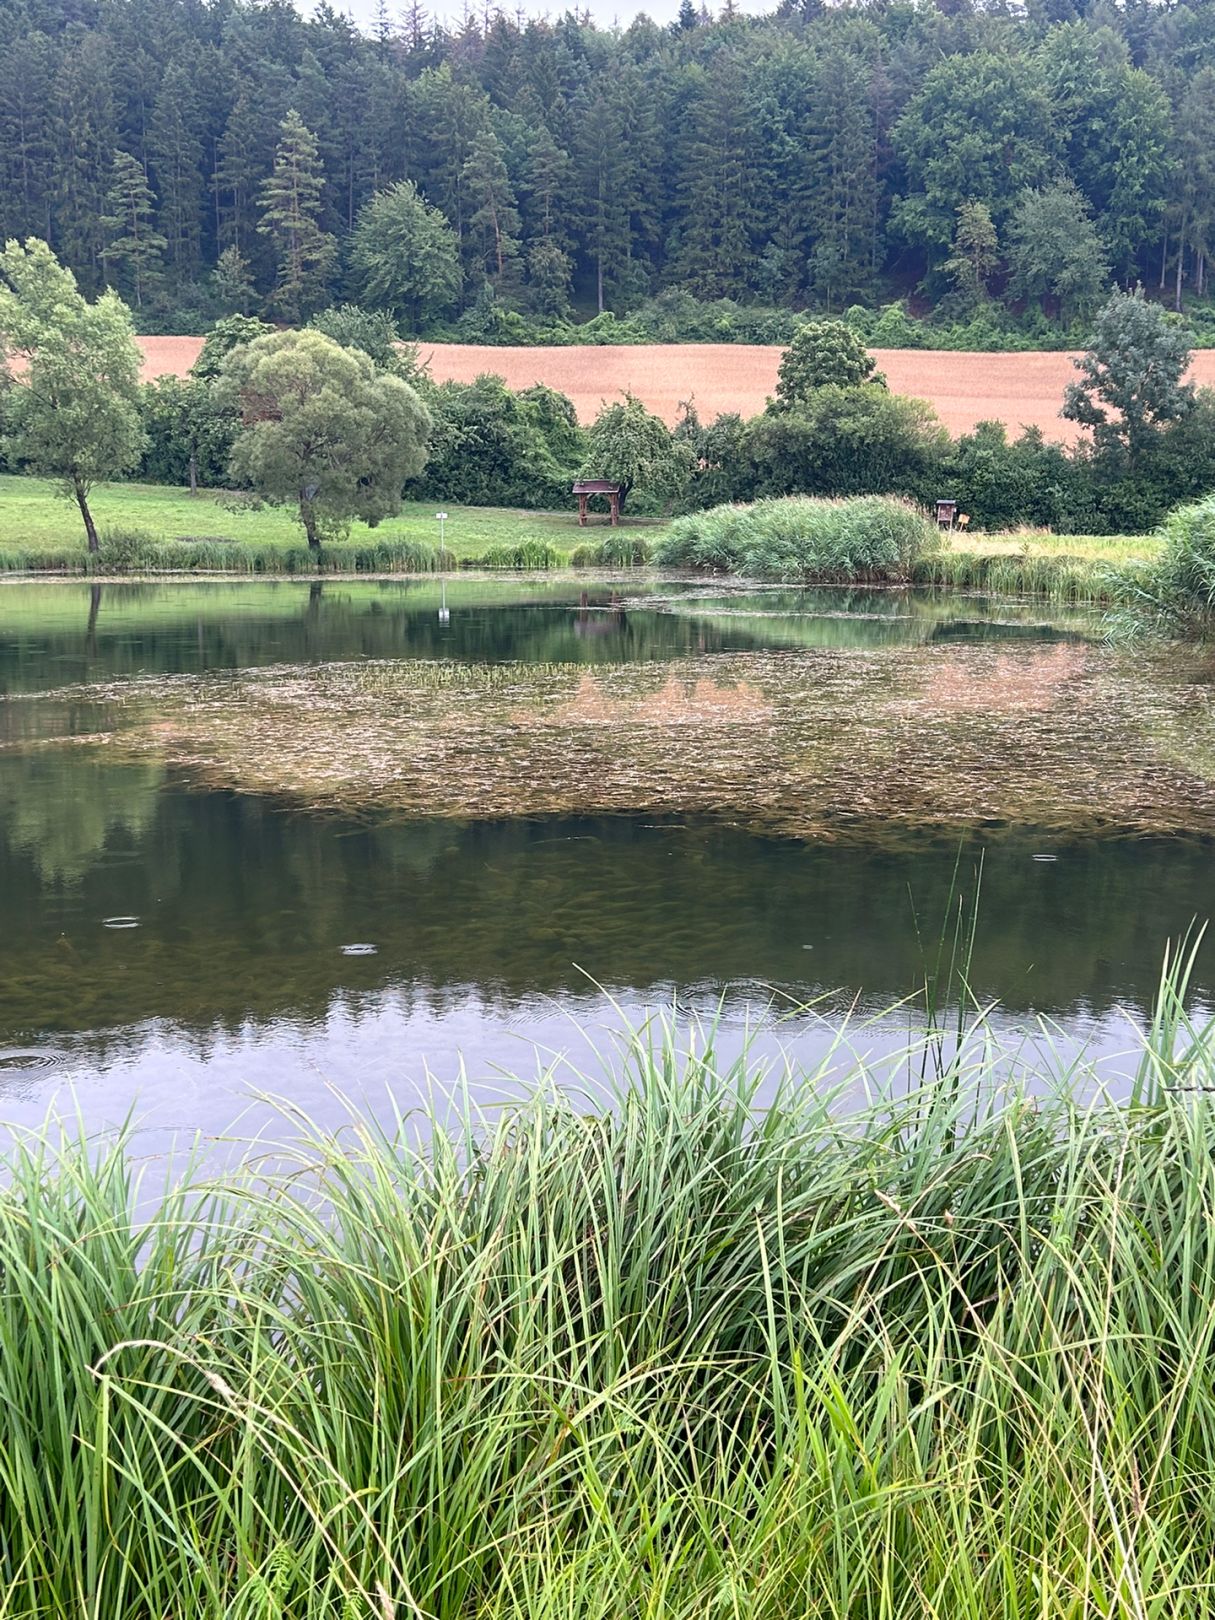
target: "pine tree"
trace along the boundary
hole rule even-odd
[[[295,322],[322,302],[336,256],[336,241],[318,225],[322,204],[323,178],[315,139],[293,108],[282,121],[273,172],[260,190],[263,211],[258,230],[274,243],[279,272],[271,302],[285,317]]]
[[[830,310],[867,292],[871,278],[871,259],[878,207],[878,190],[875,177],[877,135],[865,65],[850,53],[832,49],[821,59],[809,103],[805,149],[807,161],[801,196],[810,244],[809,281],[811,290]]]
[[[565,211],[573,188],[574,166],[568,153],[557,144],[547,126],[542,123],[530,141],[525,184],[526,217],[529,236],[533,242],[553,240],[559,248],[567,248],[569,241]]]
[[[51,44],[45,35],[36,32],[14,41],[0,55],[0,238],[48,237],[51,206]]]
[[[99,34],[85,34],[67,51],[53,80],[52,136],[56,234],[64,259],[88,290],[98,286],[106,230],[102,224],[116,146],[116,121],[106,40]]]
[[[608,86],[600,80],[595,82],[581,107],[578,122],[580,180],[585,199],[586,248],[595,265],[598,313],[605,312],[607,287],[612,272],[629,253],[630,229],[627,202],[624,192],[624,158],[621,123]]]
[[[107,278],[120,290],[128,292],[137,309],[142,309],[144,300],[161,278],[165,238],[155,227],[155,199],[143,167],[131,153],[119,150],[114,158],[111,184],[107,196],[107,212],[100,221],[107,233],[107,244],[102,251]]]
[[[445,62],[440,68],[423,72],[413,90],[411,111],[426,138],[415,177],[427,200],[444,211],[463,247],[470,214],[477,204],[466,201],[464,174],[476,135],[489,121],[489,103],[483,92],[454,78],[450,65]]]
[[[259,232],[259,189],[272,168],[289,86],[286,75],[271,64],[259,64],[256,79],[239,79],[235,100],[231,105],[218,142],[213,179],[217,212],[217,239],[221,245],[235,244],[252,263],[256,280],[262,285],[269,281],[274,269],[270,246]]]
[[[502,154],[501,144],[491,129],[485,127],[475,138],[463,172],[463,187],[473,211],[469,220],[469,240],[473,247],[475,268],[488,276],[499,291],[517,280],[521,223],[514,193]]]

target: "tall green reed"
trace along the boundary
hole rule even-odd
[[[378,1126],[356,1118],[336,1137],[293,1118],[296,1145],[210,1182],[189,1164],[156,1201],[131,1146],[31,1139],[8,1154],[0,1210],[0,1616],[447,1617],[696,1616],[965,1617],[1206,1615],[1215,1586],[1215,1397],[1208,1372],[1215,1334],[1215,1106],[1206,1090],[1176,1088],[1181,1056],[1188,1084],[1211,1081],[1210,1043],[1190,1040],[1183,951],[1172,959],[1130,1104],[1045,1086],[1051,1063],[1004,1053],[980,1020],[926,1086],[854,1102],[869,1076],[767,1072],[749,1050],[731,1062],[655,1023],[604,1062],[611,1086],[541,1084],[515,1105]]]

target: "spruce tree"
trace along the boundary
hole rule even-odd
[[[988,295],[988,283],[999,263],[999,245],[997,233],[990,211],[984,203],[972,199],[959,208],[950,256],[943,267],[965,304],[971,308],[985,301]]]
[[[203,147],[199,135],[201,116],[192,78],[184,65],[173,61],[167,69],[153,112],[148,135],[148,166],[159,200],[158,225],[166,240],[165,257],[182,279],[190,279],[196,270],[200,249]]]
[[[322,303],[336,257],[336,241],[318,225],[322,203],[323,177],[315,138],[293,108],[282,121],[273,172],[261,189],[262,217],[257,229],[274,243],[279,272],[272,297],[273,306],[287,319],[297,322]]]
[[[695,291],[705,298],[738,297],[753,287],[757,269],[753,245],[758,232],[757,194],[759,186],[745,78],[735,57],[720,58],[705,81],[690,116],[691,134],[684,150],[679,187],[681,210],[677,269]]]
[[[878,189],[876,180],[877,136],[876,121],[868,92],[866,67],[853,53],[832,48],[821,58],[810,98],[805,143],[806,164],[800,197],[809,242],[808,277],[810,289],[830,310],[866,293],[872,280],[872,253],[878,213]]]
[[[56,241],[68,263],[90,289],[98,285],[102,253],[106,239],[103,221],[116,144],[116,117],[109,60],[105,40],[99,34],[87,34],[59,60],[53,83],[52,162],[55,179]]]
[[[222,306],[237,314],[247,314],[255,296],[255,290],[250,273],[250,267],[238,248],[234,244],[225,248],[218,257],[212,276],[212,283]]]
[[[115,154],[106,212],[101,221],[108,237],[103,256],[107,279],[130,296],[137,309],[142,309],[145,297],[149,295],[161,278],[166,238],[155,228],[155,199],[143,167],[131,153],[120,150]]]

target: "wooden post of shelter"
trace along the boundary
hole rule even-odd
[[[620,517],[621,485],[605,480],[579,480],[572,485],[572,492],[578,497],[579,525],[583,527],[587,526],[589,514],[589,498],[594,495],[602,495],[608,500],[610,513],[609,519],[611,526],[618,526]]]

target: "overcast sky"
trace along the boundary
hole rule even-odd
[[[624,28],[643,11],[656,22],[667,23],[675,20],[680,0],[650,0],[646,3],[623,4],[618,0],[580,0],[569,9],[588,10],[599,26],[608,27],[618,24]],[[376,0],[334,0],[335,8],[349,13],[360,27],[369,30],[376,10]],[[462,0],[437,0],[426,9],[446,22],[457,22],[463,13]],[[736,0],[736,10],[754,15],[773,10],[774,0]],[[522,8],[527,16],[561,16],[567,8],[563,5],[525,4]],[[305,13],[312,8],[308,0],[296,0]],[[501,8],[513,14],[516,6],[503,0]],[[711,10],[720,10],[720,0],[708,0]],[[472,0],[473,9],[480,12],[484,0]],[[400,1],[389,0],[391,9]]]

